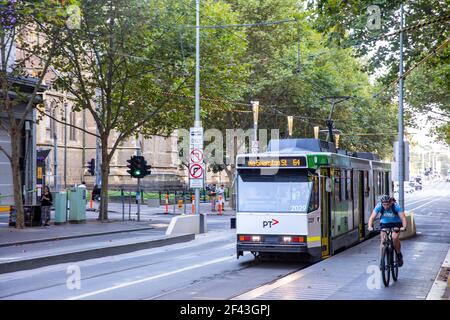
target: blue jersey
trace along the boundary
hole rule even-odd
[[[390,208],[384,210],[384,214],[381,216],[380,223],[386,224],[389,223],[396,223],[401,222],[401,220],[398,214],[403,211],[402,210],[401,208],[398,204],[394,203],[393,206],[395,206],[396,214],[392,211],[392,207],[388,207]],[[382,205],[381,203],[378,203],[374,210],[377,214],[381,213]]]

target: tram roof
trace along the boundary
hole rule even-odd
[[[266,152],[243,154],[236,156],[240,158],[272,157],[276,156],[285,157],[308,156],[308,168],[317,167],[321,165],[329,165],[333,166],[366,169],[372,168],[377,169],[390,170],[390,163],[381,162],[378,156],[372,153],[364,152],[348,152],[345,150],[339,150],[337,151],[333,143],[317,139],[281,139],[270,141]],[[318,158],[314,156],[321,156]]]

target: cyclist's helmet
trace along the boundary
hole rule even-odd
[[[380,202],[383,203],[390,202],[392,198],[391,196],[387,195],[383,195],[382,197],[381,195]]]

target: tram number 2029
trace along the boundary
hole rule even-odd
[[[299,211],[302,212],[306,210],[306,206],[304,205],[291,205],[290,207],[290,211],[293,212]]]

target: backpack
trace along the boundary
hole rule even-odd
[[[394,202],[391,208],[394,215],[398,215],[398,213],[395,207],[396,202],[394,200]],[[380,215],[382,216],[384,214],[385,210],[383,206],[381,206]]]

